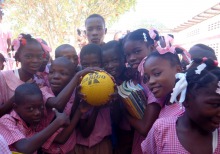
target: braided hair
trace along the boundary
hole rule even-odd
[[[156,37],[153,39],[151,38],[149,34],[149,30],[145,29],[138,29],[134,31],[129,33],[123,38],[122,44],[124,47],[125,42],[129,40],[134,41],[140,41],[145,42],[147,47],[150,47],[148,46],[154,45],[154,41],[158,41],[159,39],[159,35],[158,31],[154,30],[152,30],[156,33]]]
[[[15,60],[18,61],[19,57],[19,56],[24,48],[27,44],[35,44],[33,43],[37,44],[41,45],[40,44],[36,39],[32,38],[33,37],[29,34],[23,34],[22,32],[22,38],[18,41],[20,41],[20,45],[15,54]],[[43,49],[42,50],[43,52]]]
[[[201,88],[208,87],[211,83],[215,82],[220,81],[220,69],[217,65],[216,61],[211,59],[206,59],[202,58],[204,59],[197,59],[193,61],[199,65],[200,64],[204,64],[207,66],[201,71],[200,75],[199,73],[196,73],[196,69],[197,71],[198,67],[191,68],[188,70],[187,71],[186,75],[186,79],[188,83],[187,89],[187,93],[192,94],[194,94],[197,90]]]

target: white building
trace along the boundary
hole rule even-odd
[[[209,8],[191,19],[184,23],[171,30],[170,29],[170,33],[174,34],[175,38],[175,44],[178,44],[188,49],[192,46],[199,43],[205,44],[211,47],[215,50],[215,51],[219,61],[220,59],[220,3],[217,4],[213,6],[214,7]]]

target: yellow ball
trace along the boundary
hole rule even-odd
[[[81,82],[81,93],[85,94],[87,103],[88,103],[94,106],[104,105],[109,99],[109,94],[110,96],[113,92],[114,94],[114,83],[112,79],[108,73],[101,71],[99,72],[89,73],[83,77],[83,78]]]

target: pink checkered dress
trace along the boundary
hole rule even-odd
[[[140,154],[142,153],[141,149],[141,145],[142,141],[146,138],[143,136],[135,130],[133,142],[132,149],[132,154]],[[150,90],[147,85],[143,83],[143,80],[141,80],[141,85],[144,89],[147,97],[147,102],[148,104],[153,103],[157,103],[161,106],[162,106],[162,102],[154,97],[153,93]]]
[[[157,120],[154,124],[152,128],[148,134],[147,138],[143,141],[141,145],[143,153],[146,154],[189,154],[189,153],[181,144],[178,139],[176,132],[176,122],[178,118],[179,117],[170,117],[168,118],[162,118]],[[214,154],[219,154],[220,152],[220,134],[218,130],[218,145],[216,149],[215,150]]]

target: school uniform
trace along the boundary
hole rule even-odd
[[[176,124],[178,117],[170,117],[168,118],[162,118],[157,120],[148,134],[147,138],[143,141],[141,145],[143,153],[146,154],[190,154],[181,144],[177,136],[176,131]],[[217,140],[214,141],[216,144],[218,146],[213,148],[214,154],[219,154],[220,152],[220,132],[218,128],[217,132],[213,138]]]
[[[73,149],[76,143],[76,133],[74,129],[73,133],[70,136],[68,140],[63,144],[61,145],[53,142],[56,137],[63,129],[64,128],[61,128],[55,132],[43,145],[42,148],[43,152],[47,153],[56,154],[65,154]],[[46,87],[41,88],[41,89],[43,96],[43,97],[45,104],[47,100],[52,97],[55,97],[54,93],[52,92],[51,88],[44,86]],[[74,103],[75,93],[75,89],[71,97],[67,103],[64,109],[64,112],[69,116],[70,116],[72,107]],[[52,110],[46,109],[47,112],[45,117],[46,123],[45,127],[50,124],[50,123],[53,119],[55,115],[55,114]]]
[[[165,104],[161,110],[159,116],[159,118],[164,118],[173,116],[178,117],[184,113],[185,109],[183,105],[181,103],[175,102],[175,103],[168,105]]]
[[[22,139],[28,138],[31,137],[43,129],[44,127],[43,123],[39,123],[36,127],[28,127],[27,125],[19,115],[13,110],[9,113],[11,114],[7,114],[0,118],[0,134],[3,136],[7,143],[11,151],[17,151],[17,149],[12,144]]]
[[[20,80],[18,76],[15,74],[14,70],[10,70],[8,71],[0,71],[0,103],[6,103],[14,94],[15,89],[20,85],[24,83],[24,82]]]
[[[140,134],[140,133],[135,130],[134,135],[133,143],[132,148],[132,154],[140,154],[142,153],[141,146],[142,141],[146,138]],[[153,103],[157,103],[161,106],[162,106],[162,102],[154,97],[153,93],[150,90],[147,85],[143,83],[143,81],[142,76],[139,80],[141,85],[144,89],[145,93],[147,97],[147,102],[146,102],[147,104],[145,105]]]
[[[112,152],[112,147],[110,139],[110,136],[112,132],[111,126],[110,109],[109,107],[105,107],[105,108],[100,109],[96,119],[94,128],[89,137],[85,138],[81,135],[81,133],[79,129],[77,129],[77,143],[74,149],[74,154],[111,154]],[[90,111],[83,115],[82,118],[87,118],[92,112],[92,110],[90,110]]]

